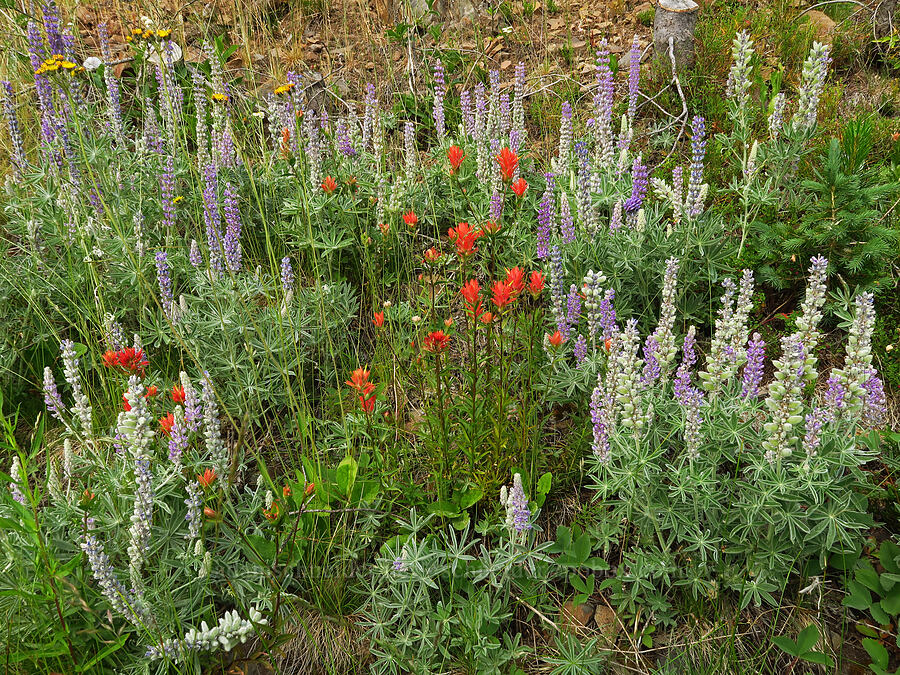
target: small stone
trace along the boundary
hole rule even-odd
[[[574,605],[573,601],[569,600],[564,604],[560,610],[558,624],[560,628],[569,632],[575,632],[586,627],[594,613],[594,607],[588,603]]]
[[[829,17],[824,12],[817,10],[811,10],[805,14],[815,31],[818,40],[831,44],[836,25],[836,22]]]
[[[615,612],[606,605],[598,605],[594,613],[594,619],[598,630],[604,641],[608,646],[612,646],[615,642],[620,628]]]

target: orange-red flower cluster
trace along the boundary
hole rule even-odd
[[[554,347],[558,347],[567,340],[558,329],[552,335],[548,335],[548,342]]]
[[[374,312],[372,321],[374,325],[378,328],[383,327],[385,318],[385,311],[379,312]]]
[[[137,374],[141,377],[144,376],[146,368],[149,364],[142,349],[136,349],[132,347],[128,347],[117,351],[109,350],[103,354],[102,358],[105,366],[122,370],[124,372]]]
[[[528,289],[532,296],[536,298],[543,290],[545,281],[544,276],[540,271],[532,271],[530,277]]]
[[[479,250],[474,245],[478,238],[484,235],[482,231],[471,226],[468,222],[460,222],[457,227],[448,229],[448,235],[451,241],[455,243],[457,251],[457,255],[462,258],[466,258]]]
[[[451,339],[449,335],[445,334],[443,330],[437,330],[426,335],[423,341],[423,347],[426,351],[439,353],[448,347]]]
[[[171,397],[173,402],[177,404],[181,404],[185,403],[186,397],[185,391],[183,387],[179,385],[173,385],[171,392]]]
[[[526,179],[520,177],[520,178],[513,182],[510,187],[511,189],[517,197],[522,197],[528,187],[528,183],[524,180]]]
[[[162,431],[165,435],[170,435],[174,424],[174,417],[173,413],[169,413],[159,419],[159,423]]]
[[[480,296],[480,286],[477,280],[473,278],[465,283],[460,291],[467,306],[466,310],[470,312],[474,318],[480,317],[483,312]]]
[[[207,468],[203,474],[197,474],[197,480],[201,487],[205,489],[209,489],[211,487],[217,476],[215,470],[211,468]]]
[[[514,175],[518,166],[518,155],[508,147],[504,147],[495,158],[499,166],[501,177],[504,181],[512,181]]]
[[[334,178],[329,175],[323,181],[321,185],[323,190],[326,194],[330,194],[334,192],[337,188],[337,184]]]
[[[424,257],[424,262],[431,264],[435,264],[441,259],[442,255],[440,251],[434,247],[431,247],[425,252]]]
[[[367,414],[374,410],[377,394],[375,393],[376,385],[368,380],[370,373],[367,368],[359,367],[353,371],[350,379],[346,381],[346,384],[355,390],[360,402],[361,407]]]
[[[411,210],[402,216],[404,222],[408,227],[413,228],[418,222],[418,218],[416,214],[413,210]]]
[[[458,171],[465,158],[465,154],[463,153],[462,149],[454,145],[448,149],[448,158],[451,168],[451,175]]]

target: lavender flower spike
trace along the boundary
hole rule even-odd
[[[690,217],[695,218],[703,212],[703,202],[701,194],[702,188],[702,179],[706,146],[706,131],[704,118],[695,115],[691,123],[692,135],[691,141],[692,151],[692,160],[688,182],[688,192],[685,207]]]
[[[741,397],[747,399],[756,399],[759,393],[759,387],[761,383],[764,369],[765,347],[765,343],[758,331],[752,337],[748,344],[746,351],[746,361],[743,370]]]
[[[92,431],[92,410],[88,398],[83,392],[78,368],[79,360],[76,356],[74,344],[71,340],[63,340],[61,346],[64,375],[67,383],[71,386],[74,403],[71,411],[80,421],[85,434],[90,438]]]
[[[222,438],[216,397],[211,384],[208,373],[204,373],[204,377],[201,387],[201,397],[204,407],[204,435],[207,449],[212,459],[212,463],[222,487],[227,487],[228,457],[228,450]]]
[[[22,475],[20,459],[18,455],[14,455],[12,461],[9,471],[9,475],[11,479],[9,487],[10,492],[13,499],[20,504],[25,505],[26,499],[21,487],[24,482],[24,478]]]
[[[242,252],[240,240],[241,234],[241,219],[237,196],[230,182],[226,182],[223,197],[223,208],[226,225],[226,231],[224,239],[224,252],[226,267],[231,272],[236,272],[241,270]]]
[[[50,367],[45,367],[44,371],[43,390],[46,406],[49,413],[58,420],[62,421],[62,412],[65,408],[64,404],[58,390],[56,382]]]
[[[444,107],[444,99],[446,95],[446,85],[444,67],[440,60],[435,63],[434,72],[434,81],[435,79],[434,92],[433,117],[439,144],[443,144],[446,134]]]
[[[633,126],[634,121],[636,114],[638,94],[639,94],[640,66],[641,51],[637,36],[635,34],[631,47],[629,61],[629,92],[628,117],[630,126]]]
[[[167,261],[167,254],[162,251],[157,251],[155,258],[157,273],[157,278],[160,291],[160,299],[164,313],[168,319],[174,323],[176,319],[175,312],[175,305],[172,288],[172,284],[169,267]]]
[[[88,531],[81,546],[87,557],[94,576],[102,592],[113,608],[133,625],[142,630],[149,619],[137,603],[135,597],[129,593],[117,578],[108,557],[105,553],[101,543],[94,534]]]
[[[637,155],[634,160],[632,167],[632,189],[631,196],[624,202],[624,212],[630,216],[634,215],[641,207],[647,192],[648,184],[648,168],[643,164],[641,155]]]
[[[17,178],[21,179],[23,170],[27,164],[22,134],[15,108],[13,88],[9,82],[4,81],[0,83],[0,101],[2,101],[3,114],[6,119],[8,131],[12,145],[11,162]]]
[[[506,524],[509,529],[517,533],[521,533],[532,529],[531,520],[531,513],[526,495],[525,495],[520,474],[516,473],[513,478],[513,484],[510,490],[509,488],[508,495],[501,495],[502,504],[506,509]],[[507,496],[505,500],[502,499],[503,496]]]
[[[189,430],[195,432],[199,430],[203,417],[201,402],[186,372],[181,371],[179,379],[185,394],[185,410],[184,408],[185,421]]]

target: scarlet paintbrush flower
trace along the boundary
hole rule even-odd
[[[211,469],[207,468],[203,473],[197,473],[197,481],[204,490],[208,490],[216,479],[216,474],[215,469]]]
[[[216,519],[218,515],[216,511],[210,507],[204,507],[203,512],[205,517],[212,520]]]
[[[369,397],[363,396],[359,396],[360,405],[364,412],[371,413],[374,409],[377,396],[373,394]]]
[[[528,183],[524,180],[526,179],[520,177],[520,178],[513,182],[510,187],[517,197],[522,197],[528,187]]]
[[[417,216],[413,210],[411,210],[402,216],[404,223],[411,228],[412,228],[417,224],[418,220]]]
[[[448,158],[451,168],[451,175],[455,173],[460,167],[466,155],[463,153],[462,149],[454,145],[448,149]]]
[[[509,147],[504,147],[495,158],[499,166],[501,177],[506,181],[512,181],[514,175],[518,165],[518,156]]]
[[[496,222],[492,221],[486,221],[482,226],[482,231],[487,234],[493,235],[498,233],[502,229],[500,224]]]
[[[270,521],[274,521],[278,519],[280,515],[280,509],[278,501],[272,503],[271,507],[262,511],[265,518]]]
[[[156,396],[158,392],[158,388],[156,386],[152,385],[147,388],[147,389],[145,393],[145,398],[150,398]]]
[[[285,485],[282,490],[283,497],[286,499],[291,496],[292,492],[290,487],[289,485]]]
[[[183,387],[179,385],[173,385],[171,392],[171,397],[173,402],[177,404],[182,404],[186,401],[186,396],[185,391]]]
[[[383,236],[387,236],[390,230],[390,225],[386,223],[379,223],[378,226],[381,231]]]
[[[548,342],[554,347],[558,347],[567,340],[565,338],[558,329],[552,335],[548,335]]]
[[[210,488],[217,476],[215,470],[211,468],[207,468],[203,474],[197,474],[197,482],[205,489]]]
[[[507,270],[506,283],[510,289],[514,300],[525,288],[524,271],[519,267],[517,266]]]
[[[446,335],[443,330],[437,330],[426,335],[423,341],[423,348],[427,351],[439,353],[445,349],[449,344],[451,339],[450,336]]]
[[[313,483],[309,483],[311,484],[308,484],[304,492],[305,496],[309,496],[312,495],[315,489],[315,484]]]
[[[367,368],[359,367],[353,371],[350,379],[344,382],[349,386],[361,393],[370,384],[368,380],[370,372]]]
[[[426,251],[424,255],[424,261],[427,263],[434,264],[438,262],[442,256],[441,252],[434,247],[432,247]]]
[[[167,435],[171,435],[172,428],[174,424],[174,417],[173,413],[167,413],[169,414],[158,419],[162,431]]]
[[[374,312],[372,321],[375,326],[379,328],[383,327],[384,323],[385,315],[384,311],[380,312]]]
[[[81,499],[81,504],[83,507],[88,505],[95,498],[95,494],[91,490],[86,488],[82,494]]]
[[[487,310],[480,318],[481,322],[486,325],[490,324],[491,320],[492,322],[493,316],[492,312],[488,311]]]
[[[337,184],[334,178],[329,175],[323,181],[321,185],[322,189],[326,194],[330,194],[334,192],[337,188]]]
[[[468,305],[467,310],[471,312],[476,319],[482,314],[482,307],[480,297],[480,287],[478,281],[473,278],[466,282],[460,290],[466,304]]]
[[[492,289],[493,295],[492,300],[498,310],[501,310],[512,301],[511,290],[505,281],[497,281],[493,284]]]
[[[125,394],[124,393],[122,397],[123,401],[123,407],[125,412],[130,412],[131,410],[131,406]]]
[[[136,349],[132,347],[128,347],[117,351],[109,351],[105,352],[102,358],[105,366],[113,368],[119,368],[127,372],[137,374],[143,377],[146,368],[149,364],[142,349]]]
[[[539,271],[532,271],[530,275],[530,279],[528,287],[529,292],[536,298],[542,291],[544,287],[544,275]]]
[[[464,258],[474,253],[478,250],[474,245],[475,241],[484,234],[480,230],[476,230],[466,222],[462,222],[455,228],[448,228],[448,236],[456,245],[458,256]]]
[[[118,353],[113,350],[108,350],[103,354],[102,359],[105,366],[110,368],[118,366]]]
[[[282,131],[281,144],[280,146],[281,154],[284,159],[288,159],[291,154],[291,144],[290,142],[291,138],[290,129],[286,127]]]

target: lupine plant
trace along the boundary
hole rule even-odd
[[[665,615],[674,588],[683,587],[695,599],[731,592],[737,594],[743,607],[752,602],[774,604],[785,583],[801,574],[808,559],[823,566],[831,555],[857,550],[871,521],[863,496],[868,480],[859,469],[873,457],[872,447],[858,432],[869,428],[883,413],[883,392],[871,359],[872,295],[858,294],[843,367],[832,369],[824,394],[813,390],[819,377],[814,354],[826,291],[826,259],[814,258],[810,267],[808,286],[796,332],[782,338],[779,357],[773,359],[774,379],[765,389],[760,386],[765,346],[757,333],[749,338],[748,314],[754,276],[746,271],[738,285],[726,278],[712,342],[704,363],[700,362],[693,325],[682,339],[680,364],[673,370],[674,340],[666,324],[673,307],[664,305],[659,330],[644,341],[643,358],[637,353],[640,339],[633,321],[615,329],[608,356],[591,399],[594,486],[603,505],[601,530],[613,541],[622,536],[632,541],[617,574],[617,596],[628,608],[647,602]],[[655,342],[668,347],[648,349]]]

